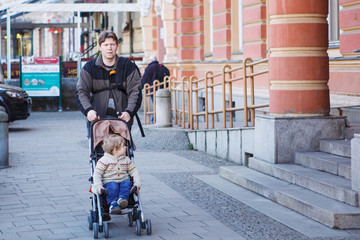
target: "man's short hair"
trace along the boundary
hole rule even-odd
[[[158,58],[154,55],[153,55],[149,57],[149,59],[152,63],[152,61],[156,61],[157,59]]]
[[[102,147],[104,151],[110,154],[112,154],[113,150],[116,148],[120,148],[122,144],[125,144],[125,139],[119,135],[115,134],[111,134],[103,140],[103,144]]]
[[[101,46],[102,43],[105,42],[106,39],[109,38],[113,39],[116,43],[117,44],[118,44],[118,40],[117,36],[114,32],[110,31],[103,31],[105,32],[101,32],[99,36],[98,41],[99,46]]]

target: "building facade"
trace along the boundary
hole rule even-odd
[[[303,66],[312,78],[318,78],[317,74],[329,79],[312,85],[320,84],[319,89],[329,87],[330,93],[334,94],[359,96],[360,92],[360,3],[355,0],[340,0],[318,1],[327,6],[317,5],[308,1],[300,1],[294,5],[293,12],[284,13],[275,9],[279,1],[257,0],[170,0],[157,1],[148,0],[152,7],[141,18],[141,26],[143,31],[144,51],[145,60],[151,55],[155,54],[172,69],[173,74],[178,77],[195,75],[202,77],[208,71],[221,72],[223,65],[228,63],[235,67],[240,66],[243,60],[248,57],[258,60],[273,56],[280,56],[290,49],[291,54],[296,57],[308,55],[308,58],[302,58],[303,62],[307,62],[309,66]],[[256,87],[265,89],[270,88],[271,76],[258,78],[255,83]],[[298,63],[294,62],[283,61],[283,69],[296,74]],[[290,32],[291,37],[287,39],[290,43],[280,43],[285,33],[280,27],[283,23]],[[308,4],[313,4],[313,9],[317,8],[322,10],[307,10]],[[324,64],[328,64],[329,74],[326,74],[327,68]],[[309,25],[317,25],[310,29]],[[267,64],[263,68],[270,68]],[[309,64],[309,59],[314,61]],[[282,76],[286,78],[292,76]]]

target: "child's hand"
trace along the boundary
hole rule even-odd
[[[140,189],[141,188],[137,186],[133,186],[130,190],[130,194],[134,194],[132,193],[138,194]]]

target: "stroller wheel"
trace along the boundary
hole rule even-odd
[[[104,237],[107,238],[109,237],[109,230],[108,223],[107,222],[103,222],[103,225]]]
[[[132,212],[129,212],[128,215],[128,225],[129,227],[133,227],[133,216]]]
[[[139,236],[141,236],[141,223],[140,219],[137,219],[136,222],[136,234]]]
[[[91,214],[89,214],[88,217],[88,226],[89,230],[93,230],[93,220]]]
[[[147,235],[151,235],[152,231],[151,220],[150,219],[146,219],[145,223],[146,227]]]
[[[93,224],[93,235],[94,239],[97,239],[98,238],[99,228],[99,223],[95,222]]]

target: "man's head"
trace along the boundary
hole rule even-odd
[[[153,55],[149,57],[149,61],[152,62],[157,60],[157,57],[154,55]]]
[[[117,44],[118,39],[116,34],[114,32],[110,31],[103,31],[105,32],[101,32],[98,39],[98,44],[100,47],[102,43],[108,38],[113,39]]]
[[[118,41],[117,37],[115,33],[110,31],[103,31],[99,36],[98,43],[98,47],[103,56],[103,60],[105,64],[114,64],[115,58],[116,58],[116,54],[118,47]]]

